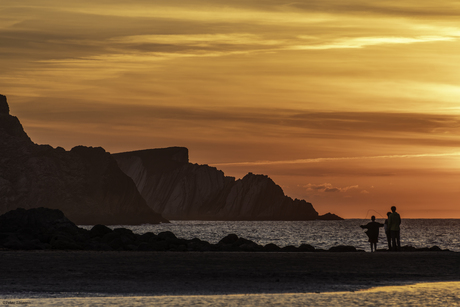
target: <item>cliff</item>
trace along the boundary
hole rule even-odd
[[[151,208],[168,219],[179,220],[313,220],[318,218],[318,214],[310,203],[285,196],[281,187],[275,184],[268,176],[249,173],[244,178],[236,180],[232,177],[225,176],[223,172],[213,167],[189,163],[188,158],[188,149],[180,147],[145,150],[113,154],[120,168],[133,179],[139,191]]]
[[[0,214],[19,208],[28,209],[42,207],[62,210],[69,219],[78,224],[134,224],[168,222],[161,215],[155,212],[146,205],[145,201],[139,193],[132,179],[121,171],[113,157],[102,148],[97,148],[78,146],[69,151],[59,147],[55,149],[48,145],[37,145],[31,141],[17,118],[9,114],[9,107],[5,96],[0,95]]]

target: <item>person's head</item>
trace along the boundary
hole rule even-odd
[[[371,219],[373,221],[375,221],[375,216],[372,216]]]
[[[389,217],[391,213],[392,212],[387,212],[387,217]]]
[[[391,210],[393,213],[396,211],[396,207],[394,206],[393,207],[392,205]]]

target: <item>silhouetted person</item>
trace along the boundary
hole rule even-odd
[[[396,211],[396,207],[392,205],[391,209],[392,213],[389,216],[388,221],[388,225],[390,232],[392,244],[391,243],[392,250],[397,251],[395,250],[400,250],[400,228],[401,220],[400,216]]]
[[[391,237],[390,230],[388,226],[388,219],[391,213],[392,212],[387,212],[387,218],[384,223],[384,228],[387,240],[388,248],[388,250],[391,250]]]
[[[384,226],[384,224],[379,223],[375,221],[375,216],[372,216],[371,219],[372,221],[365,225],[360,225],[361,228],[365,228],[369,230],[366,231],[366,233],[369,238],[369,240],[371,248],[371,252],[372,252],[376,251],[379,233],[379,228]]]

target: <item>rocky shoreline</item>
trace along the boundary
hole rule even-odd
[[[156,234],[149,232],[141,235],[124,228],[118,228],[112,229],[103,225],[95,225],[89,230],[84,229],[77,226],[63,215],[60,210],[43,208],[28,209],[17,209],[0,216],[0,249],[7,250],[75,250],[98,251],[149,251],[202,252],[365,252],[352,246],[334,246],[327,250],[316,248],[308,244],[303,244],[299,246],[290,246],[280,247],[274,244],[261,245],[247,239],[239,237],[235,234],[229,234],[223,238],[215,245],[197,238],[189,239],[178,238],[170,230]],[[401,250],[409,252],[416,251],[445,251],[436,246],[423,248],[416,248],[409,246],[403,246]]]

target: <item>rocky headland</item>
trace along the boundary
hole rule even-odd
[[[282,220],[287,221],[325,219],[342,219],[331,213],[320,216],[311,203],[286,196],[280,186],[267,176],[249,173],[241,179],[225,176],[222,171],[210,166],[190,163],[187,148],[177,147],[110,154],[100,147],[77,146],[68,151],[62,148],[35,144],[24,130],[18,118],[12,116],[5,96],[0,95],[0,214],[18,208],[26,209],[44,207],[62,210],[75,223],[88,225],[103,224],[108,225],[156,223],[167,222],[171,219],[178,220]]]
[[[329,213],[320,217],[312,205],[304,200],[293,199],[285,195],[281,187],[275,183],[268,176],[249,173],[241,179],[237,180],[233,177],[225,176],[223,172],[214,167],[190,163],[187,148],[179,147],[143,150],[113,154],[119,166],[126,174],[132,178],[141,194],[152,209],[160,213],[166,218],[172,220],[282,220],[287,221],[325,219],[342,219],[338,216]]]
[[[33,143],[24,130],[19,120],[14,116],[10,115],[9,107],[5,96],[0,95],[0,214],[19,208],[27,209],[40,207],[44,207],[62,210],[71,220],[79,224],[135,224],[169,222],[147,206],[131,178],[124,174],[119,168],[113,157],[102,148],[97,148],[78,146],[69,151],[59,148],[53,148],[48,145],[40,145]]]

